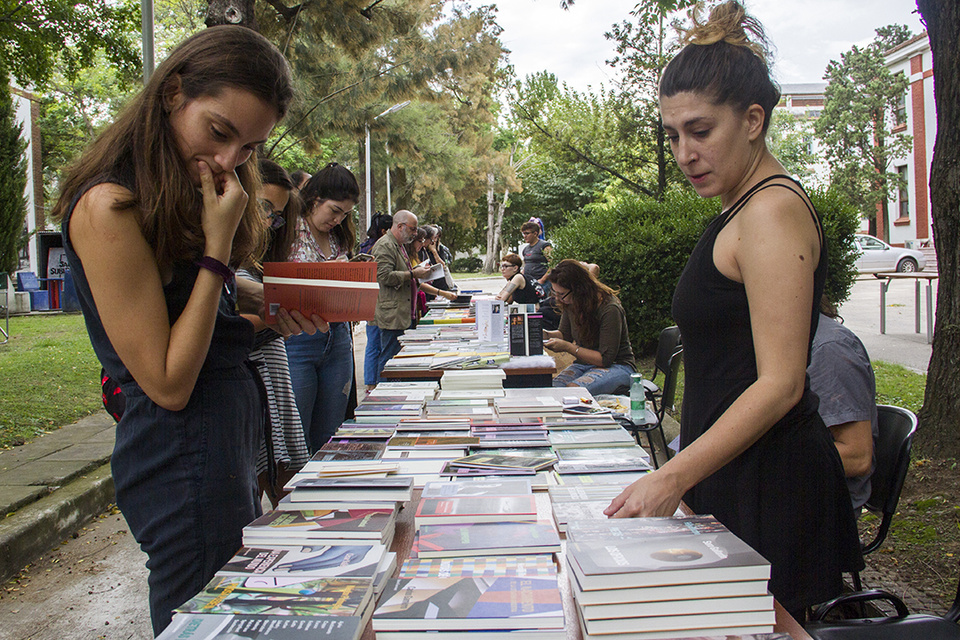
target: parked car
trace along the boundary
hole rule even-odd
[[[920,251],[898,247],[894,247],[873,236],[862,234],[856,234],[854,240],[860,253],[855,262],[856,267],[860,273],[901,272],[912,272],[921,271],[926,267],[925,257]]]

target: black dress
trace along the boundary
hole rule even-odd
[[[788,611],[795,612],[838,595],[842,586],[841,573],[864,567],[856,527],[839,455],[830,434],[817,413],[819,401],[807,382],[801,400],[750,448],[690,490],[683,499],[698,514],[712,514],[772,563],[771,591]],[[716,236],[758,190],[775,187],[789,189],[799,194],[803,190],[787,176],[771,176],[754,186],[730,208],[711,222],[691,255],[676,287],[672,315],[680,328],[684,344],[685,390],[682,410],[681,447],[687,446],[711,427],[724,412],[758,377],[745,286],[722,275],[712,261]],[[826,280],[826,245],[822,245],[820,261],[815,272],[814,296],[810,303],[810,341],[817,328],[818,304]],[[822,230],[817,213],[809,207],[822,240]]]

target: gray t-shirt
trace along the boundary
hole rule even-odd
[[[810,378],[810,386],[820,399],[819,413],[827,427],[856,421],[870,420],[875,446],[878,435],[875,379],[868,355],[862,343],[854,333],[835,320],[821,314],[818,327],[811,348],[811,362],[807,370]],[[855,511],[868,500],[871,490],[870,474],[846,479]],[[871,472],[876,464],[875,452]]]
[[[539,240],[533,245],[526,244],[522,249],[523,267],[523,274],[538,280],[546,274],[547,270],[547,257],[543,254],[543,249],[552,246],[547,240]]]

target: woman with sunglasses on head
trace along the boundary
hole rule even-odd
[[[553,387],[575,386],[587,388],[592,394],[607,394],[630,384],[630,377],[636,370],[625,313],[613,289],[602,283],[580,261],[565,259],[547,273],[546,280],[552,284],[553,297],[561,310],[559,329],[555,331],[543,331],[546,338],[544,346],[553,351],[571,353],[577,360],[554,378]]]
[[[310,454],[315,453],[336,431],[344,420],[354,379],[353,346],[350,322],[335,322],[323,327],[316,334],[295,336],[287,340],[286,347],[296,399]],[[296,223],[297,231],[289,262],[319,262],[350,259],[357,241],[353,211],[361,194],[357,180],[351,171],[334,161],[310,178],[299,192],[305,209]]]
[[[805,193],[765,146],[765,135],[780,94],[767,68],[762,27],[734,0],[715,6],[705,24],[695,15],[685,46],[667,66],[660,81],[660,107],[663,125],[677,163],[701,197],[719,197],[723,211],[708,225],[677,283],[672,313],[683,335],[685,376],[680,452],[658,470],[645,475],[614,500],[605,512],[614,517],[671,516],[682,498],[695,513],[710,513],[772,563],[770,590],[789,612],[802,618],[806,608],[840,594],[843,572],[863,568],[859,541],[839,454],[817,411],[818,400],[810,390],[806,369],[826,276],[827,257],[820,219]]]
[[[286,112],[294,93],[287,61],[271,43],[255,32],[237,25],[207,28],[184,41],[158,66],[143,89],[71,167],[54,210],[94,350],[107,374],[121,386],[125,401],[111,463],[117,503],[148,559],[151,619],[157,635],[169,624],[172,610],[197,593],[240,546],[242,528],[260,514],[255,464],[264,424],[259,378],[246,361],[254,336],[253,326],[234,311],[237,299],[233,269],[258,251],[264,234],[257,201],[260,183],[254,154]],[[284,334],[316,329],[297,312],[282,312],[279,326]]]
[[[242,314],[253,323],[257,332],[250,360],[257,364],[267,395],[271,422],[270,447],[265,440],[261,447],[257,462],[258,481],[261,491],[266,493],[274,509],[284,494],[283,486],[310,459],[290,376],[288,359],[283,337],[272,327],[265,324],[258,314]],[[261,259],[248,261],[245,267],[237,271],[237,277],[262,285],[264,262],[283,262],[287,260],[296,234],[296,224],[286,222],[298,220],[302,207],[293,182],[285,170],[272,160],[261,158],[259,162],[262,184],[259,202],[264,224],[268,231],[268,244]],[[269,473],[268,455],[273,455],[277,473]]]
[[[522,259],[518,255],[510,253],[504,256],[499,265],[501,273],[507,282],[503,289],[499,292],[496,298],[510,303],[529,304],[540,304],[546,296],[545,292],[541,284],[536,279],[522,273]]]

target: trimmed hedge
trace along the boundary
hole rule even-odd
[[[472,273],[479,272],[483,266],[483,261],[481,258],[474,256],[469,256],[460,258],[452,260],[449,266],[452,272],[465,273]]]
[[[653,354],[660,330],[673,324],[671,308],[674,289],[688,258],[708,223],[720,210],[719,199],[704,200],[690,190],[669,192],[663,203],[629,194],[591,207],[591,212],[554,231],[551,241],[555,249],[551,257],[552,264],[567,257],[599,264],[601,281],[620,290],[619,296],[626,311],[634,349],[640,355]],[[829,298],[838,302],[845,300],[856,277],[853,265],[855,258],[852,239],[859,222],[856,210],[835,193],[811,192],[810,197],[822,218],[829,249],[827,293]]]

